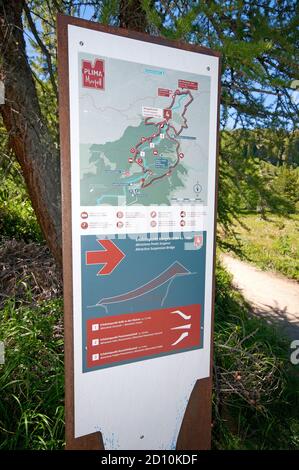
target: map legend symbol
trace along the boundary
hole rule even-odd
[[[164,109],[163,112],[163,117],[168,120],[169,119],[173,118],[172,117],[172,110],[170,109]]]
[[[199,194],[202,190],[202,186],[197,182],[193,187],[194,192],[197,194]]]

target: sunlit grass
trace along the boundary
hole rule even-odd
[[[242,225],[237,223],[235,228],[237,233],[237,239],[241,246],[241,253],[238,255],[243,259],[255,264],[263,269],[279,272],[288,277],[294,279],[299,280],[299,214],[291,215],[287,218],[271,214],[267,214],[267,220],[261,219],[258,215],[252,214],[247,214],[242,217]],[[228,241],[237,247],[237,241],[231,238]]]

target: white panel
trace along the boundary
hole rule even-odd
[[[153,44],[72,26],[68,26],[69,48],[69,60],[71,151],[73,270],[74,318],[75,436],[77,437],[98,431],[102,432],[106,449],[175,449],[178,434],[189,397],[196,380],[209,376],[212,292],[213,242],[214,225],[217,115],[218,89],[218,59],[214,57]],[[204,333],[204,348],[177,354],[118,366],[86,373],[82,373],[82,347],[80,239],[81,234],[78,213],[86,208],[80,206],[79,127],[79,115],[78,56],[81,52],[197,74],[209,76],[211,80],[210,111],[210,133],[207,137],[209,144],[208,194],[204,217],[200,219],[200,229],[207,231],[207,248]],[[97,228],[87,233],[99,233]]]

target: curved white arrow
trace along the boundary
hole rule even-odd
[[[176,340],[173,344],[172,342],[172,346],[175,346],[176,345],[189,335],[189,333],[187,332],[183,332],[185,333],[182,333],[178,339],[179,340]]]
[[[191,315],[187,315],[180,311],[181,310],[177,310],[170,313],[176,313],[181,316],[184,320],[189,320],[191,319]]]
[[[171,328],[171,330],[187,329],[191,329],[191,322],[190,324],[179,326]]]

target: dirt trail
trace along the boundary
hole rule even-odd
[[[280,275],[275,274],[271,272],[266,272],[226,254],[222,254],[221,259],[224,265],[233,276],[233,282],[236,287],[241,290],[246,300],[252,305],[254,313],[258,315],[263,316],[270,322],[280,327],[286,335],[293,339],[299,339],[299,284]]]

